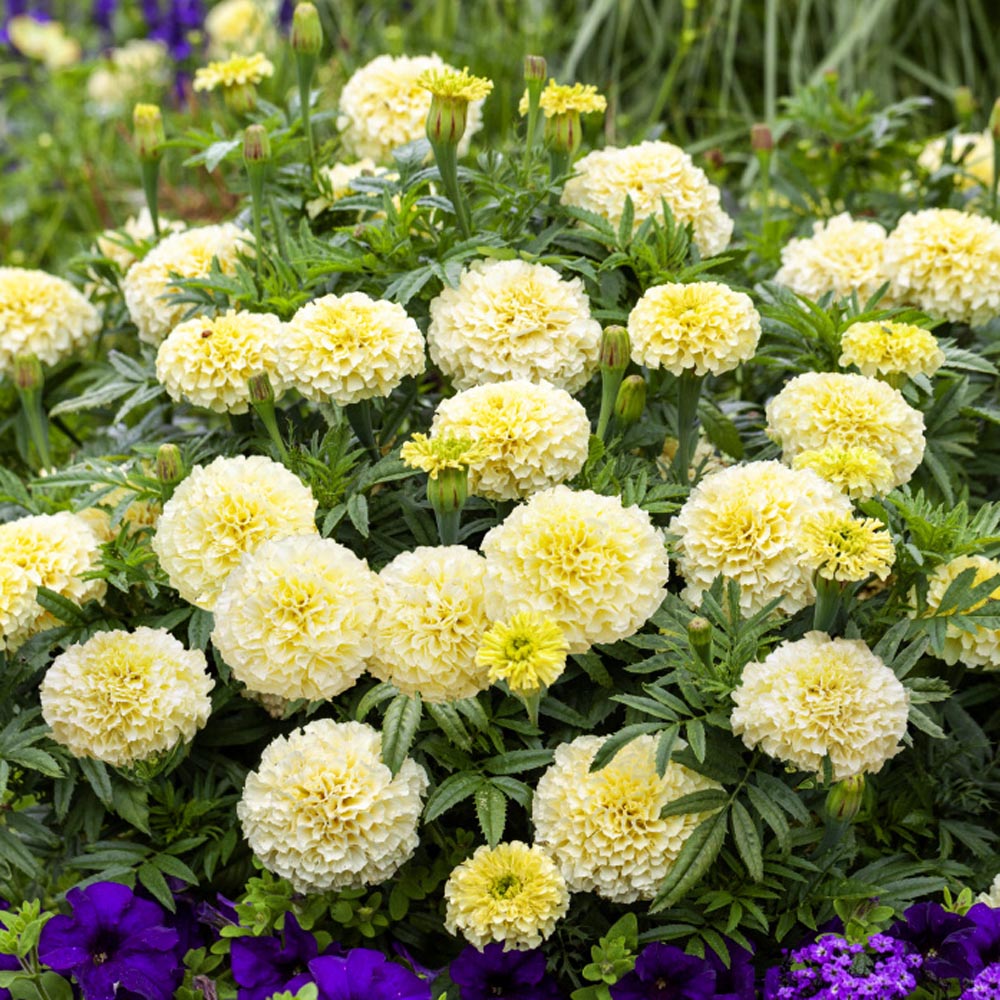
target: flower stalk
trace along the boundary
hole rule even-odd
[[[254,236],[256,252],[255,259],[258,289],[262,294],[262,257],[263,253],[262,230],[262,221],[265,177],[271,157],[270,141],[266,130],[262,125],[251,125],[246,128],[244,135],[243,155],[251,194]]]
[[[677,426],[678,445],[672,468],[678,481],[683,484],[688,484],[691,464],[697,444],[698,420],[697,412],[703,381],[703,376],[696,375],[693,370],[686,370],[678,379]]]
[[[42,391],[44,384],[44,375],[40,361],[33,355],[22,355],[15,358],[13,380],[27,425],[30,441],[34,446],[38,457],[40,469],[47,469],[52,467],[47,415],[44,408],[42,397]]]
[[[158,211],[158,177],[165,139],[161,110],[157,105],[139,103],[134,106],[133,117],[135,146],[140,163],[142,185],[155,236],[160,237],[160,229]]]
[[[815,577],[816,599],[814,608],[813,625],[814,630],[831,634],[839,612],[841,601],[841,584],[816,573]]]
[[[314,135],[311,120],[311,95],[312,83],[318,56],[322,47],[323,39],[322,29],[317,9],[313,3],[303,2],[297,5],[294,12],[291,33],[291,46],[295,55],[300,103],[300,112],[308,146],[311,175],[315,183],[318,167]]]
[[[282,463],[287,459],[287,450],[278,427],[274,403],[275,397],[273,387],[267,372],[260,372],[247,381],[251,406],[263,424],[272,442],[275,446]]]

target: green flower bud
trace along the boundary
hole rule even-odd
[[[627,331],[623,326],[614,325],[603,329],[600,350],[600,364],[602,371],[606,371],[622,373],[627,369],[630,358],[630,339]]]
[[[441,515],[453,514],[461,511],[468,497],[468,469],[464,466],[460,468],[443,468],[439,470],[436,477],[428,477],[427,486],[427,497],[436,514]]]
[[[533,55],[525,55],[524,64],[524,79],[529,85],[533,82],[544,84],[547,77],[547,64],[546,60],[543,56]]]
[[[433,95],[426,125],[426,136],[432,144],[456,147],[464,135],[467,123],[468,99]]]
[[[41,363],[35,355],[19,355],[14,359],[13,370],[13,380],[16,390],[21,393],[31,393],[40,390],[44,384],[44,375]]]
[[[700,661],[707,666],[712,665],[712,627],[708,620],[702,617],[694,617],[688,624],[688,639],[693,650]]]
[[[970,120],[975,111],[976,103],[972,90],[967,86],[961,86],[956,88],[953,94],[953,106],[956,116],[959,120],[964,122]]]
[[[244,132],[243,153],[244,160],[248,165],[268,162],[272,156],[268,134],[264,126],[257,124],[247,126]]]
[[[271,381],[267,372],[261,372],[251,377],[247,382],[251,405],[273,403],[275,399],[275,395]]]
[[[774,144],[773,135],[769,126],[764,123],[756,123],[751,126],[750,138],[753,151],[759,153],[769,153],[773,150]]]
[[[254,84],[249,82],[225,87],[223,93],[226,106],[233,112],[237,114],[247,114],[255,109],[257,102],[257,90]]]
[[[580,147],[582,142],[581,119],[579,111],[570,111],[563,114],[558,114],[546,119],[544,138],[548,147],[557,153],[564,154],[572,158]]]
[[[157,451],[155,463],[155,475],[161,482],[170,483],[178,481],[183,475],[183,463],[179,447],[175,444],[167,443],[160,446]]]
[[[135,146],[140,160],[144,162],[157,162],[163,155],[163,145],[165,141],[165,133],[160,109],[157,105],[140,103],[135,105],[133,112],[133,119]]]
[[[1000,141],[1000,97],[994,103],[989,122],[989,128],[993,138],[996,141]]]
[[[861,774],[846,779],[834,785],[828,793],[826,800],[826,812],[831,819],[849,823],[858,813],[862,805],[865,791],[865,776]]]
[[[644,409],[646,400],[646,383],[641,375],[635,374],[624,379],[619,388],[614,408],[614,416],[620,427],[626,427],[637,422],[640,418]]]
[[[290,40],[291,46],[294,51],[305,55],[316,55],[320,52],[323,42],[323,34],[322,27],[316,6],[310,2],[299,2],[294,10]]]

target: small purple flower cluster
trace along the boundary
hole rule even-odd
[[[970,986],[960,995],[959,1000],[998,1000],[1000,996],[1000,961],[986,967],[975,977]]]
[[[192,54],[192,34],[201,29],[205,14],[203,0],[168,0],[165,4],[158,0],[142,0],[142,10],[147,23],[150,38],[164,42],[175,60],[182,61]]]

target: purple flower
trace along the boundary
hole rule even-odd
[[[238,989],[238,1000],[265,1000],[274,993],[289,990],[289,984],[304,973],[310,961],[318,956],[318,946],[312,934],[302,930],[295,916],[290,912],[285,915],[283,940],[277,936],[233,938],[231,948],[231,966]]]
[[[94,0],[93,9],[93,19],[96,25],[105,30],[110,30],[113,16],[117,7],[117,0]]]
[[[969,987],[960,995],[959,1000],[996,1000],[1000,995],[1000,963],[993,963],[979,973]]]
[[[57,972],[74,975],[81,989],[84,1000],[113,1000],[119,990],[138,994],[147,1000],[170,1000],[184,973],[177,955],[178,933],[165,925],[166,914],[158,904],[138,898],[128,886],[110,882],[97,882],[82,889],[72,888],[65,897],[72,908],[72,916],[56,915],[43,927],[39,947],[41,961]]]
[[[755,974],[753,964],[753,953],[726,939],[730,962],[728,969],[712,949],[706,952],[706,960],[716,973],[715,991],[712,995],[715,1000],[755,1000]]]
[[[984,903],[978,903],[967,912],[966,917],[973,925],[968,938],[974,966],[973,972],[978,972],[986,966],[1000,962],[1000,909],[995,909]]]
[[[381,952],[357,947],[344,956],[323,956],[309,962],[309,971],[319,990],[319,1000],[420,1000],[431,1000],[430,985],[409,971],[391,962]]]
[[[716,972],[709,963],[702,959],[688,955],[677,947],[656,942],[648,945],[638,957],[634,971],[629,973],[610,989],[613,1000],[711,1000],[715,995]]]
[[[910,945],[915,952],[924,956],[923,972],[940,980],[952,978],[964,979],[972,975],[976,965],[974,953],[970,955],[969,932],[975,925],[969,920],[955,913],[951,913],[935,902],[925,902],[912,905],[904,912],[903,920],[896,922],[888,931],[889,935]]]
[[[467,946],[452,963],[449,971],[451,979],[460,989],[460,1000],[559,1000],[560,994],[553,980],[546,974],[546,958],[539,950],[517,951],[505,951],[500,943],[490,943],[481,953],[474,946]]]

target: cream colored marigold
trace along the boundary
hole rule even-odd
[[[53,365],[81,350],[96,336],[101,326],[99,312],[82,294],[67,281],[42,271],[0,266],[0,374],[11,374],[15,358],[20,354],[33,355],[44,364]]]
[[[308,399],[318,402],[334,402],[342,406],[368,398],[387,396],[405,377],[419,375],[425,368],[424,341],[418,327],[401,306],[387,301],[373,299],[361,292],[351,292],[342,296],[326,295],[302,306],[283,328],[278,344],[277,364],[280,376]]]
[[[431,320],[427,335],[431,358],[460,391],[484,383],[513,379],[547,381],[572,393],[583,387],[597,368],[602,327],[591,317],[590,305],[579,278],[565,280],[552,268],[519,260],[478,260],[463,272],[457,286],[446,288],[430,304]]]
[[[982,667],[988,670],[1000,670],[1000,630],[976,625],[966,629],[949,624],[947,628],[943,648],[943,657],[946,663],[953,664],[960,662],[973,667]],[[975,569],[972,586],[980,585],[993,577],[1000,577],[1000,561],[977,555],[958,556],[935,569],[928,580],[927,608],[929,612],[937,615],[954,613],[955,608],[941,610],[941,602],[950,584],[965,570]],[[990,596],[994,600],[1000,600],[1000,578],[998,585]]]
[[[373,160],[366,158],[354,163],[337,163],[319,168],[317,182],[321,192],[321,196],[306,203],[306,210],[310,218],[314,218],[322,212],[335,206],[336,202],[355,193],[351,183],[358,177],[384,175],[388,172],[377,167]]]
[[[104,117],[122,115],[139,100],[154,95],[169,82],[171,76],[168,50],[163,41],[137,38],[109,51],[104,59],[91,73],[87,81],[87,96],[97,113]]]
[[[1000,873],[994,879],[992,884],[989,890],[978,895],[975,902],[983,903],[995,909],[1000,909]]]
[[[209,55],[222,58],[231,53],[249,54],[266,47],[273,39],[274,4],[256,0],[222,0],[205,15],[204,27],[209,43]]]
[[[570,85],[559,85],[554,79],[550,79],[540,96],[539,105],[546,118],[572,113],[583,114],[602,112],[606,110],[607,102],[604,96],[598,93],[596,86],[577,83]],[[528,113],[530,103],[526,91],[519,102],[519,112],[522,116]]]
[[[666,283],[649,288],[632,309],[628,321],[632,360],[651,369],[662,368],[678,376],[689,370],[700,376],[728,372],[754,355],[761,333],[760,317],[749,296],[717,282],[704,281],[687,284]]]
[[[835,485],[854,499],[866,499],[889,492],[894,486],[893,470],[888,460],[873,448],[862,446],[849,448],[827,447],[803,451],[796,455],[792,462],[792,467],[797,470],[808,469]]]
[[[886,242],[884,262],[897,300],[918,306],[921,310],[946,319],[978,326],[1000,314],[1000,225],[987,218],[951,209],[928,209],[904,215]]]
[[[37,587],[44,587],[80,605],[103,598],[107,588],[104,580],[83,578],[101,568],[100,539],[82,516],[64,511],[51,515],[33,515],[0,524],[0,624],[2,628],[1,649],[15,650],[32,635],[60,624],[59,620],[37,602]]]
[[[193,86],[194,91],[210,91],[220,87],[225,89],[250,85],[255,86],[274,74],[274,65],[260,52],[247,55],[235,54],[224,60],[211,62],[206,66],[196,70]]]
[[[554,683],[565,669],[568,647],[562,631],[554,621],[532,612],[523,612],[512,615],[508,622],[495,622],[483,636],[476,658],[478,666],[488,666],[490,682],[504,680],[515,695],[531,696]]]
[[[206,723],[212,709],[209,693],[215,684],[208,673],[205,655],[199,650],[188,650],[165,630],[140,627],[133,632],[115,631],[98,633],[84,643],[73,645],[57,656],[43,679],[40,690],[43,717],[52,729],[53,740],[67,747],[76,757],[93,758],[117,767],[127,767],[168,752],[181,742],[189,742]]]
[[[462,436],[442,435],[431,438],[423,434],[417,433],[401,446],[400,457],[407,466],[426,472],[431,479],[437,479],[440,472],[450,469],[467,469],[471,461],[480,455],[480,448],[471,438]]]
[[[211,612],[228,575],[236,568],[244,554],[273,539],[316,532],[314,520],[317,504],[308,487],[282,465],[262,456],[219,457],[206,466],[196,466],[165,505],[151,545],[171,583],[184,600]]]
[[[837,299],[848,297],[855,291],[862,304],[872,297],[878,289],[890,280],[883,262],[886,239],[886,230],[876,222],[853,219],[848,213],[842,213],[828,220],[814,222],[812,237],[790,240],[781,253],[782,265],[773,279],[800,295],[815,301],[831,291]],[[888,294],[881,300],[884,305],[890,300]]]
[[[553,932],[557,923],[568,911],[569,897],[565,881],[552,859],[545,851],[518,841],[498,844],[494,849],[484,845],[452,871],[444,887],[444,894],[447,906],[445,926],[453,934],[461,933],[467,940],[481,950],[490,942],[502,942],[505,950],[522,950],[539,947]]]
[[[662,808],[684,795],[721,786],[672,760],[660,778],[655,765],[656,737],[643,735],[624,746],[606,767],[591,773],[590,764],[605,738],[597,736],[581,736],[556,748],[554,761],[539,780],[534,796],[532,817],[537,845],[549,850],[572,892],[593,891],[612,902],[625,903],[652,898],[671,868],[689,835],[710,814],[702,812],[660,817]]]
[[[627,195],[633,200],[636,227],[651,215],[663,220],[662,200],[666,200],[677,224],[692,226],[694,241],[703,257],[717,255],[727,248],[732,234],[733,221],[721,208],[719,191],[681,148],[666,142],[648,141],[622,148],[610,147],[588,153],[575,164],[576,175],[567,181],[561,199],[563,204],[588,210],[606,218],[616,230],[620,223]]]
[[[899,391],[882,381],[862,375],[824,372],[809,372],[793,377],[766,406],[767,434],[781,445],[783,458],[790,463],[801,452],[827,448],[871,448],[887,460],[892,469],[894,487],[907,483],[923,459],[925,444],[923,414],[909,405]]]
[[[886,579],[895,561],[895,551],[891,537],[880,521],[871,518],[859,519],[850,514],[825,511],[806,517],[802,524],[800,542],[804,557],[821,577],[840,582],[858,582],[874,575],[881,580]]]
[[[957,163],[961,172],[955,179],[956,186],[962,190],[967,190],[978,185],[990,189],[993,179],[993,143],[991,134],[988,130],[982,133],[958,133],[951,136],[951,158],[948,163]],[[938,136],[927,143],[918,157],[918,165],[929,172],[936,172],[945,164],[944,157],[948,136]]]
[[[322,718],[271,742],[263,753],[258,769],[248,775],[237,811],[249,846],[267,869],[289,880],[298,892],[315,893],[378,884],[393,875],[418,845],[417,827],[428,782],[424,769],[407,757],[395,777],[381,759],[381,736],[374,728],[359,722],[340,723]]]
[[[126,245],[123,236],[133,243],[140,243],[152,240],[155,235],[151,216],[148,209],[144,207],[137,216],[129,217],[119,230],[104,230],[95,240],[95,251],[113,261],[124,274],[138,258],[130,247]],[[159,220],[161,232],[166,234],[180,232],[185,228],[181,221],[167,219],[161,216]]]
[[[731,719],[733,731],[750,748],[760,748],[768,755],[791,764],[800,770],[822,773],[824,756],[830,756],[834,781],[880,771],[885,762],[903,749],[899,742],[906,732],[910,695],[893,673],[861,640],[836,639],[814,630],[800,640],[783,642],[762,661],[748,664],[744,669],[740,685],[732,694],[735,707]]]
[[[82,54],[80,43],[75,39],[67,35],[63,23],[53,20],[37,20],[30,15],[18,15],[10,18],[6,25],[6,32],[12,46],[23,55],[42,62],[50,70],[61,69],[79,62]]]
[[[379,616],[375,631],[375,648],[368,670],[380,679],[392,682],[404,695],[420,695],[424,701],[438,703],[471,697],[490,685],[487,668],[476,663],[476,654],[482,637],[489,625],[484,598],[485,559],[468,548],[456,546],[420,547],[397,556],[379,572]]]
[[[250,392],[247,383],[254,375],[267,374],[277,395],[282,391],[281,380],[277,373],[277,344],[282,334],[282,324],[278,316],[230,310],[217,318],[197,317],[177,325],[160,345],[156,361],[157,377],[173,400],[191,403],[218,412],[245,413],[249,410]]]
[[[227,578],[215,606],[215,628],[211,639],[237,679],[253,691],[292,700],[302,698],[314,700],[333,698],[355,684],[373,650],[372,633],[376,618],[376,578],[365,562],[337,542],[307,534],[266,541],[243,559]]]
[[[167,236],[140,261],[130,267],[122,282],[123,295],[131,318],[137,327],[141,341],[156,345],[179,323],[190,308],[190,303],[176,302],[175,296],[180,291],[169,286],[172,278],[205,278],[209,276],[215,259],[222,274],[233,275],[239,253],[252,253],[252,238],[244,231],[229,222],[190,229]]]
[[[677,537],[677,566],[686,583],[683,598],[696,607],[718,575],[739,582],[741,611],[748,617],[780,597],[779,609],[791,615],[816,600],[811,568],[803,561],[799,545],[799,526],[805,517],[826,511],[846,517],[852,510],[850,502],[839,490],[810,471],[792,471],[775,460],[736,466],[703,477],[669,527]]]
[[[843,366],[855,365],[864,376],[884,375],[891,376],[902,374],[912,377],[918,374],[932,375],[945,363],[945,356],[932,332],[914,325],[889,321],[853,323],[843,334],[841,340],[841,353],[838,363]]]
[[[337,126],[341,131],[341,140],[348,154],[360,159],[366,157],[383,164],[391,164],[393,151],[398,147],[424,137],[432,96],[419,82],[422,75],[429,71],[454,70],[435,54],[428,56],[379,56],[354,73],[346,83],[340,95]],[[475,101],[469,105],[466,131],[458,148],[459,156],[468,152],[471,137],[482,126],[481,101]]]
[[[469,102],[483,100],[493,91],[493,82],[487,78],[479,77],[470,74],[467,67],[460,71],[448,66],[426,69],[418,78],[418,84],[424,89],[430,92],[432,96],[447,99],[457,99]]]
[[[471,493],[496,500],[519,499],[572,478],[581,470],[588,454],[590,423],[584,408],[564,390],[544,382],[536,384],[525,380],[515,379],[466,389],[440,403],[434,417],[432,431],[435,438],[445,435],[469,437],[478,447],[469,464],[469,488]]]
[[[491,619],[504,620],[519,612],[532,612],[552,620],[562,629],[570,652],[582,652],[595,643],[609,643],[633,635],[657,609],[664,598],[669,569],[663,536],[652,524],[649,514],[637,507],[624,507],[618,497],[599,495],[591,491],[575,491],[561,485],[537,493],[486,534],[481,547],[487,563],[486,602]]]

